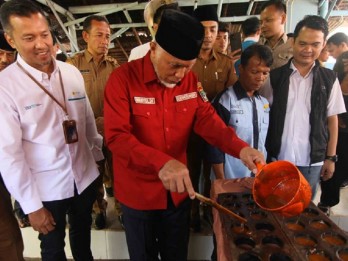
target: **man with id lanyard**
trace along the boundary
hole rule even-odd
[[[55,60],[51,53],[53,42],[47,21],[42,10],[31,1],[25,0],[12,0],[3,4],[0,9],[0,18],[7,42],[18,51],[18,60],[0,73],[0,101],[2,130],[0,134],[0,170],[6,186],[15,199],[19,201],[25,213],[29,215],[29,219],[33,229],[39,232],[42,260],[66,260],[64,249],[64,242],[66,222],[66,214],[68,214],[70,229],[69,233],[72,252],[74,260],[94,260],[90,248],[91,209],[96,195],[95,179],[99,175],[96,162],[104,159],[101,150],[102,138],[97,132],[93,113],[85,91],[83,78],[80,73],[74,66]]]

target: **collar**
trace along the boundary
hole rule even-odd
[[[250,41],[258,42],[260,37],[256,36],[248,36],[250,37],[246,37],[243,41],[243,42]]]
[[[247,94],[247,93],[239,81],[239,80],[233,85],[232,89],[233,88],[235,93],[238,100],[240,100],[244,98],[250,99],[250,98]],[[258,98],[259,100],[260,96],[258,92],[257,90],[255,93],[254,91],[254,97]]]
[[[316,60],[315,63],[314,61],[309,71],[303,78],[305,78],[309,77],[312,72],[314,68],[315,67],[321,64],[318,63],[320,62]],[[293,61],[293,59],[291,59],[290,64],[290,69],[292,69],[293,70],[291,74],[292,76],[293,74],[298,72],[298,70],[294,64]]]
[[[44,80],[44,79],[48,79],[48,74],[39,70],[38,70],[35,68],[26,63],[19,53],[17,56],[16,62],[17,62],[24,67],[23,68],[27,70],[34,78],[40,82]],[[59,67],[58,67],[55,59],[53,57],[52,60],[54,67],[52,74],[52,75],[56,73],[57,72]]]
[[[143,69],[143,76],[144,84],[145,84],[156,81],[158,84],[161,84],[156,73],[152,62],[150,57],[151,51],[149,51],[143,58],[139,59],[138,60],[142,63]],[[184,80],[186,76],[184,76],[184,77],[176,86],[176,87],[181,85],[182,81]]]
[[[86,49],[85,49],[84,53],[85,59],[86,57],[87,62],[91,62],[93,59],[93,55]],[[105,60],[106,55],[105,54],[101,61],[102,62],[106,61]]]
[[[158,81],[158,78],[151,60],[150,57],[150,52],[151,54],[150,50],[141,60],[142,60],[143,71],[144,73],[143,78],[144,76],[144,82],[145,84],[153,81]]]
[[[284,32],[283,35],[280,37],[275,45],[275,46],[272,47],[270,45],[270,41],[265,38],[260,38],[260,43],[264,45],[268,46],[272,49],[276,48],[278,46],[286,43],[288,38],[286,34]]]
[[[212,50],[212,51],[209,57],[209,61],[213,59],[217,60],[218,59],[218,55],[216,51],[213,49]],[[199,53],[198,59],[202,59],[201,55]]]

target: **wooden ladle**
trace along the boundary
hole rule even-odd
[[[195,195],[198,200],[215,208],[219,211],[239,220],[240,222],[245,223],[247,222],[247,220],[221,205],[214,201],[209,198],[205,197],[202,195],[196,192]]]

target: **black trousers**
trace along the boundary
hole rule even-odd
[[[187,260],[189,236],[189,224],[191,199],[187,199],[177,207],[175,207],[169,194],[168,199],[168,207],[164,210],[145,210],[145,211],[133,209],[121,204],[123,212],[124,223],[129,254],[131,261],[183,261]]]
[[[12,209],[11,198],[2,180],[1,173],[0,176],[0,260],[24,261],[23,254],[24,247],[21,232],[19,228],[18,224],[13,214]]]
[[[65,242],[66,214],[68,215],[70,247],[71,247],[73,258],[77,261],[90,261],[94,259],[90,248],[91,238],[91,232],[92,216],[91,218],[92,205],[96,198],[96,181],[93,181],[79,196],[75,186],[75,195],[74,197],[62,200],[43,202],[44,207],[51,212],[56,223],[55,229],[47,234],[48,235],[39,234],[39,238],[41,241],[41,255],[43,261],[60,261],[67,260],[64,250]]]
[[[335,165],[335,171],[332,178],[326,181],[321,181],[321,194],[320,201],[323,205],[332,207],[338,204],[340,200],[340,187],[343,182],[348,179],[348,151],[347,147],[348,141],[348,133],[339,132],[338,137],[337,149],[338,161]]]

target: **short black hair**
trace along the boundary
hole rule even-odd
[[[256,17],[253,17],[249,18],[244,21],[243,22],[241,26],[242,31],[245,36],[248,36],[253,35],[259,30],[261,26],[260,24],[260,20]]]
[[[294,31],[294,38],[295,40],[298,36],[300,31],[303,27],[305,27],[323,32],[324,36],[324,40],[325,40],[329,32],[328,25],[327,21],[323,18],[319,16],[315,15],[307,15],[300,21],[297,24]]]
[[[172,3],[170,4],[164,4],[162,5],[155,11],[153,19],[153,23],[159,24],[164,10],[169,9],[180,10],[178,3]]]
[[[343,52],[336,60],[336,62],[333,69],[337,74],[337,77],[340,83],[343,81],[347,73],[345,72],[344,67],[343,59],[348,59],[348,52]]]
[[[345,33],[339,32],[333,35],[327,40],[327,44],[333,44],[337,46],[341,44],[342,43],[346,43],[348,46],[348,37]]]
[[[84,20],[83,25],[83,31],[88,32],[90,31],[91,27],[92,21],[104,22],[108,24],[109,24],[109,22],[105,16],[95,15],[91,15],[89,16]]]
[[[250,46],[243,51],[241,55],[241,64],[244,68],[248,63],[251,58],[251,57],[255,56],[259,57],[261,61],[262,61],[270,68],[273,63],[273,58],[272,51],[268,46],[262,45],[258,43],[255,43]]]
[[[218,32],[222,32],[226,33],[225,32],[229,33],[229,23],[221,22],[219,22],[218,25]]]
[[[286,14],[286,7],[285,3],[281,0],[269,0],[271,1],[267,1],[262,5],[261,10],[261,12],[265,9],[270,6],[274,6],[278,11],[283,12]]]
[[[31,15],[39,13],[46,18],[47,23],[49,24],[49,23],[43,9],[33,1],[25,0],[12,0],[5,2],[1,5],[0,10],[0,20],[3,28],[5,32],[9,34],[12,29],[10,22],[10,17],[16,15],[14,16],[25,17],[30,17]]]

